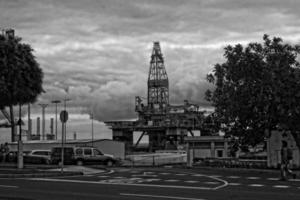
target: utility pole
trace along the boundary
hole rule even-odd
[[[67,108],[66,102],[72,100],[70,99],[65,98],[64,100],[63,98],[64,104],[64,111],[66,111],[66,106]],[[66,132],[67,134],[66,129],[67,131],[66,123],[64,123],[64,132],[65,142],[66,140]]]
[[[43,103],[39,104],[41,106],[42,110],[42,139],[45,140],[45,108],[49,105],[47,104],[41,104]]]
[[[19,104],[19,132],[18,147],[18,169],[23,169],[24,165],[23,156],[23,150],[22,135],[22,125],[21,110],[21,104]]]
[[[92,122],[91,126],[92,138],[92,148],[94,145],[94,130],[93,119],[94,117],[92,112],[91,114],[91,118]]]
[[[52,100],[54,101],[50,101],[55,104],[55,138],[57,141],[57,104],[62,102],[59,100]]]

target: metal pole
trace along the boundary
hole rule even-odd
[[[64,163],[64,124],[62,121],[62,138],[61,141],[62,139],[61,147],[62,145],[61,152],[61,173],[63,173]]]
[[[55,138],[57,141],[57,128],[58,130],[57,125],[57,104],[62,102],[59,100],[53,100],[52,103],[55,103]]]
[[[66,102],[72,100],[70,99],[65,98],[64,101],[64,109],[66,112]],[[67,131],[66,133],[67,128],[66,123],[64,123],[64,127],[65,139],[65,141],[67,137],[66,136]]]
[[[23,158],[23,151],[22,136],[22,125],[21,121],[22,123],[21,114],[21,104],[19,104],[19,133],[18,148],[18,169],[23,169],[24,165]]]
[[[92,124],[92,148],[94,145],[94,132],[93,119],[93,113],[91,114]]]

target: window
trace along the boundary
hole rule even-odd
[[[92,150],[90,149],[84,149],[84,154],[87,155],[92,155]]]
[[[93,151],[95,156],[99,155],[103,155],[99,150],[95,149]]]
[[[217,150],[217,157],[219,158],[223,157],[223,150]]]
[[[48,155],[50,154],[46,151],[37,151],[32,153],[34,155]]]
[[[82,155],[83,152],[82,149],[76,149],[76,155]]]

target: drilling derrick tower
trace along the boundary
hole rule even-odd
[[[193,130],[199,131],[203,128],[203,120],[204,118],[203,111],[199,111],[199,106],[196,104],[192,104],[185,100],[183,105],[170,105],[169,100],[169,82],[164,63],[164,58],[162,54],[159,42],[154,42],[151,57],[147,85],[147,98],[136,96],[135,101],[135,110],[138,115],[138,119],[134,121],[108,121],[104,122],[112,129],[113,140],[125,142],[127,152],[137,149],[137,148],[144,135],[148,135],[148,150],[152,151],[168,149],[178,149],[184,147],[184,138],[189,132],[192,136],[194,135]],[[134,145],[133,136],[134,132],[138,132],[140,136]],[[143,102],[143,99],[147,99],[146,106]]]
[[[150,65],[148,77],[148,95],[147,99],[148,103],[148,109],[152,111],[153,112],[166,112],[167,107],[169,103],[169,85],[168,78],[164,64],[164,59],[161,50],[159,42],[154,42],[154,44],[151,57]]]

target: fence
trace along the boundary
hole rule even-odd
[[[187,162],[187,157],[186,153],[155,153],[153,154],[131,155],[126,156],[127,165],[136,166],[159,166],[173,164],[183,164]]]

